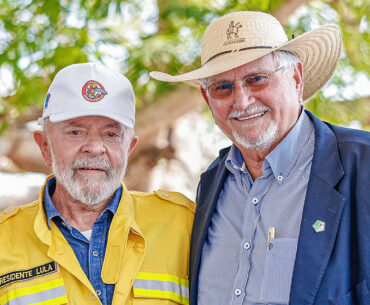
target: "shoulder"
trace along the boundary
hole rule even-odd
[[[334,152],[337,151],[342,162],[348,163],[348,162],[352,164],[354,160],[362,160],[361,163],[366,160],[369,160],[370,156],[370,132],[359,130],[338,126],[321,120],[308,111],[306,111],[315,126],[315,137],[317,142],[315,145],[316,152],[325,150]]]
[[[352,164],[354,160],[362,164],[362,166],[367,166],[368,162],[370,162],[370,132],[341,127],[326,123],[335,135],[337,143],[338,151],[343,163],[349,160],[353,160],[350,163]]]
[[[316,131],[328,130],[329,128],[331,132],[335,137],[338,145],[357,145],[369,148],[370,144],[370,132],[343,127],[332,124],[321,120],[310,112],[306,110],[306,112],[314,124]],[[326,133],[321,133],[324,134]]]
[[[370,132],[342,127],[326,123],[329,127],[334,133],[336,137],[339,144],[355,144],[367,147],[370,147]]]
[[[29,204],[21,206],[11,206],[7,208],[0,212],[0,226],[3,226],[10,223],[15,222],[20,218],[24,218],[24,220],[28,221],[32,215],[36,215],[36,212],[38,208],[38,201],[36,201]]]
[[[135,201],[143,203],[149,203],[163,206],[167,208],[169,205],[177,209],[185,209],[193,213],[195,212],[196,204],[191,200],[181,193],[162,190],[158,190],[151,193],[140,192],[134,191],[129,191],[129,193]]]

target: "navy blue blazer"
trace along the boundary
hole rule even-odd
[[[289,304],[300,305],[348,305],[353,304],[370,305],[369,282],[369,237],[370,183],[370,133],[336,126],[323,122],[306,110],[315,127],[315,147],[310,176],[304,206],[291,287]],[[197,305],[198,279],[202,250],[207,234],[208,227],[217,202],[218,197],[228,173],[225,167],[225,161],[230,147],[220,151],[220,155],[202,175],[198,188],[197,205],[191,242],[190,265],[190,305]],[[319,219],[325,222],[325,231],[318,234],[313,230],[312,224]]]

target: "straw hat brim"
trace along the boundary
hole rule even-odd
[[[200,88],[200,79],[222,73],[250,62],[277,50],[282,50],[291,52],[299,58],[303,64],[304,78],[304,84],[303,101],[311,97],[326,84],[331,77],[335,70],[340,58],[342,46],[341,33],[337,26],[333,25],[325,25],[311,31],[303,34],[275,48],[269,49],[254,49],[232,52],[220,55],[216,57],[198,69],[182,74],[175,76],[157,71],[150,72],[150,76],[155,79],[168,82],[184,82],[195,87]]]

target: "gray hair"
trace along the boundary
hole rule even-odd
[[[293,54],[287,51],[279,50],[272,52],[272,54],[276,64],[277,64],[277,68],[281,68],[283,67],[287,68],[291,68],[301,62],[299,58]],[[284,69],[283,73],[286,73],[290,70],[288,69]]]

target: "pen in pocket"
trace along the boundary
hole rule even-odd
[[[271,240],[275,238],[275,236],[276,228],[274,227],[269,227],[268,232],[267,246],[267,250],[269,250],[270,246]]]

